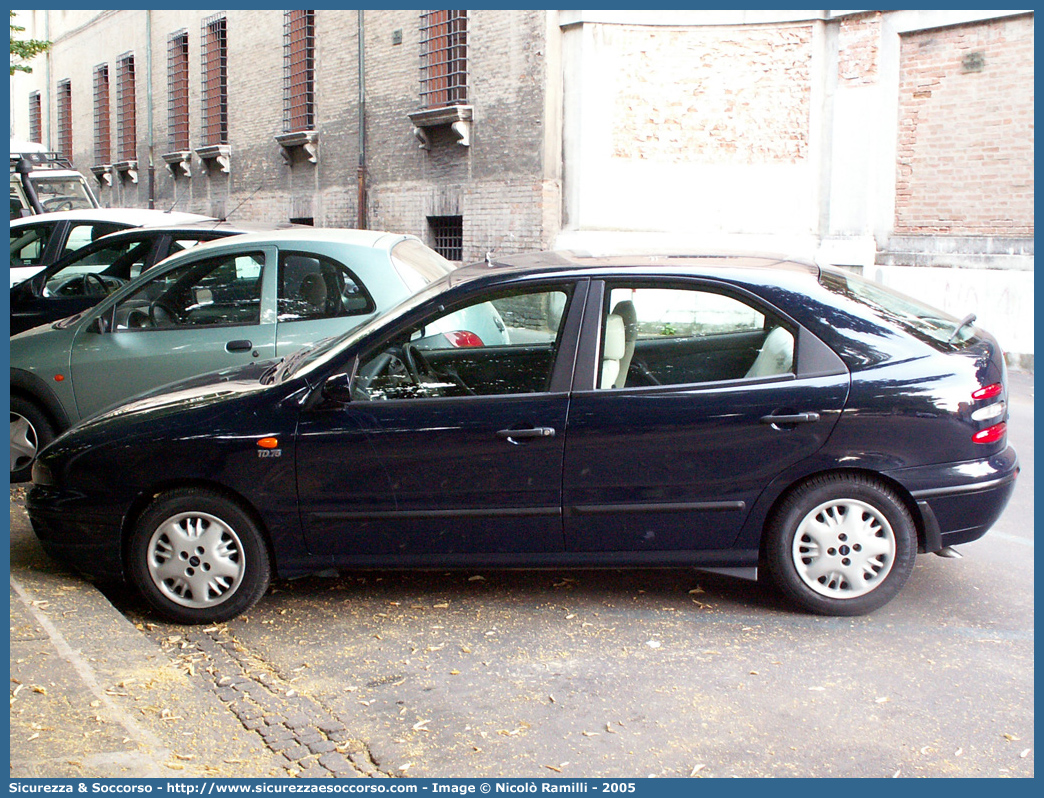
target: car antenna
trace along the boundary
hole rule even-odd
[[[505,239],[513,241],[515,237],[514,234],[509,232],[500,238],[497,243],[492,249],[487,251],[485,256],[485,260],[488,266],[494,266],[493,258],[501,252]]]
[[[180,203],[184,195],[177,197],[171,205],[165,212],[169,214],[173,212],[174,208]]]
[[[230,211],[225,214],[222,218],[218,219],[217,223],[227,222],[231,216],[233,214],[237,211],[263,188],[263,181],[246,197],[242,200]]]

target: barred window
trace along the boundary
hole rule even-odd
[[[203,143],[207,146],[228,144],[227,39],[227,20],[224,14],[217,14],[204,20],[202,24],[202,105]]]
[[[463,223],[462,216],[431,216],[427,218],[432,241],[432,248],[439,254],[448,260],[460,262],[463,258]]]
[[[123,161],[132,161],[137,159],[136,125],[136,88],[134,55],[126,52],[117,59],[117,138],[118,160]]]
[[[72,160],[72,100],[71,81],[67,79],[57,82],[57,120],[58,150],[60,155],[68,159]]]
[[[423,107],[434,108],[468,103],[467,85],[468,15],[467,10],[438,10],[423,12],[421,19],[421,97]]]
[[[111,164],[110,102],[109,69],[107,64],[99,64],[94,69],[94,164]]]
[[[42,143],[42,112],[41,95],[39,91],[32,91],[29,96],[29,141],[37,143]]]
[[[289,10],[284,12],[284,109],[283,132],[287,133],[315,129],[315,12],[311,10]]]
[[[181,152],[189,149],[189,74],[188,51],[188,33],[186,29],[171,34],[168,38],[168,61],[167,70],[168,92],[168,144],[170,152]]]

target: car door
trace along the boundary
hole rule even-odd
[[[311,551],[345,561],[401,564],[472,559],[476,556],[562,551],[561,478],[570,373],[586,283],[575,286],[571,281],[479,296],[463,306],[433,309],[419,320],[391,330],[357,359],[350,403],[324,403],[301,414],[297,447],[298,484],[302,521]],[[474,329],[495,330],[484,339]]]
[[[81,249],[49,267],[41,274],[12,293],[11,322],[12,333],[67,317],[98,304],[102,299],[155,262],[157,251],[165,237],[145,233],[113,241],[102,239]]]
[[[275,247],[256,247],[187,259],[159,269],[104,306],[93,323],[82,324],[72,343],[71,366],[77,410],[82,417],[154,387],[207,372],[274,356],[274,281],[266,263],[275,263]]]
[[[827,439],[847,396],[849,376],[841,361],[803,329],[749,295],[716,285],[681,280],[665,286],[641,281],[597,283],[588,302],[588,336],[577,369],[579,380],[571,402],[563,487],[566,539],[570,550],[653,553],[727,548],[731,546],[756,498],[779,472],[816,452]]]

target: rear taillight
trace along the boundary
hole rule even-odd
[[[972,393],[972,399],[977,401],[992,398],[1002,393],[1003,391],[1003,385],[1000,383],[995,383],[988,386],[983,387],[977,390]]]
[[[972,410],[970,416],[973,421],[981,423],[999,421],[987,428],[976,432],[972,437],[973,442],[979,444],[988,444],[1000,441],[1006,436],[1006,423],[1002,420],[1006,418],[1007,406],[1005,400],[1001,399]],[[984,402],[1004,395],[1004,383],[993,383],[973,391],[971,395],[973,402]]]
[[[444,335],[452,346],[456,348],[475,347],[479,347],[483,346],[483,342],[475,332],[458,330],[444,333]]]
[[[978,409],[972,412],[971,417],[974,421],[980,422],[989,421],[1003,417],[1007,411],[1006,402],[1000,401]]]
[[[972,440],[978,444],[985,444],[994,443],[1003,439],[1006,434],[1006,422],[1001,422],[978,432],[973,435]]]

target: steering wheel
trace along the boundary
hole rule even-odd
[[[166,299],[161,297],[151,302],[148,311],[149,320],[152,327],[162,327],[173,326],[179,323],[180,319],[176,311],[167,303]]]
[[[99,295],[104,296],[109,292],[104,278],[98,274],[91,272],[86,272],[81,276],[82,290],[83,295]]]
[[[73,200],[66,197],[59,197],[47,200],[42,203],[43,207],[49,212],[53,212],[69,210],[73,209]]]
[[[421,382],[422,375],[432,375],[435,373],[421,350],[409,343],[405,343],[402,347],[403,360],[410,375],[414,382],[419,386]]]

